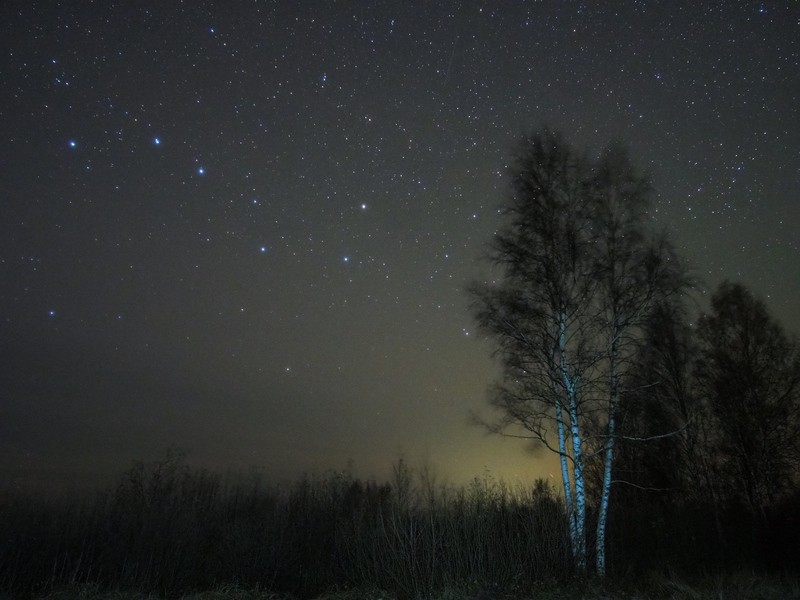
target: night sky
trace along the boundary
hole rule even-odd
[[[639,166],[651,172],[656,193],[651,213],[655,226],[668,229],[708,291],[726,278],[747,284],[790,331],[800,332],[800,10],[795,1],[614,1],[197,1],[75,2],[4,0],[0,6],[2,94],[0,105],[0,475],[2,486],[64,488],[108,481],[137,460],[159,460],[170,445],[188,450],[189,463],[220,471],[258,466],[268,477],[287,478],[351,466],[357,476],[384,478],[401,452],[414,464],[426,458],[454,484],[485,473],[522,483],[552,473],[550,463],[526,452],[520,442],[489,437],[468,422],[469,410],[484,410],[487,389],[496,375],[488,342],[476,339],[464,287],[489,271],[481,259],[500,220],[498,209],[506,196],[508,155],[519,135],[549,124],[594,153],[615,137],[628,143]]]

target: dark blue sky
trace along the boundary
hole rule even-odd
[[[0,165],[0,474],[5,484],[79,485],[119,472],[136,459],[156,460],[172,445],[188,449],[190,461],[219,470],[257,465],[279,478],[353,464],[357,474],[383,476],[402,450],[413,462],[427,457],[453,482],[485,473],[524,481],[549,471],[515,442],[488,438],[466,422],[469,410],[482,410],[494,373],[487,344],[475,340],[463,287],[486,270],[478,261],[500,221],[496,210],[506,195],[506,160],[517,137],[546,123],[562,130],[575,145],[598,149],[615,137],[629,143],[637,163],[652,174],[656,193],[651,214],[657,227],[666,227],[709,290],[726,277],[749,285],[790,330],[799,332],[800,262],[800,13],[794,3],[734,1],[342,2],[7,2],[0,9],[3,44]]]

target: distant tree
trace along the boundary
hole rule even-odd
[[[698,412],[697,401],[692,395],[692,368],[696,355],[694,335],[686,322],[685,310],[681,302],[668,302],[656,306],[642,332],[643,337],[633,367],[627,375],[625,383],[626,390],[620,412],[620,437],[622,442],[617,467],[617,478],[635,488],[664,492],[678,490],[684,487],[684,464],[693,461],[693,428]],[[649,444],[640,444],[639,440],[650,440]]]
[[[657,305],[646,324],[633,367],[626,377],[626,389],[621,408],[621,446],[618,458],[616,480],[627,485],[626,504],[636,505],[643,500],[641,495],[644,491],[651,497],[645,501],[651,508],[655,498],[668,513],[666,506],[685,506],[689,503],[709,508],[714,520],[717,547],[721,551],[725,546],[725,536],[720,515],[725,500],[719,475],[719,459],[714,451],[712,440],[716,434],[716,422],[696,390],[694,372],[698,351],[696,333],[689,323],[689,317],[683,302],[677,299]]]
[[[504,372],[489,401],[503,415],[489,426],[493,432],[534,439],[559,455],[573,560],[578,571],[587,569],[586,526],[586,461],[599,460],[603,470],[597,503],[596,567],[599,574],[605,574],[605,537],[620,403],[623,392],[623,379],[637,353],[642,330],[654,306],[682,291],[685,282],[679,262],[665,239],[649,235],[645,216],[650,190],[647,180],[636,171],[622,146],[612,145],[594,162],[570,147],[560,134],[548,130],[521,140],[511,170],[512,194],[505,211],[508,223],[495,237],[489,260],[500,270],[499,280],[471,285],[475,319],[483,331],[492,337]]]
[[[757,299],[742,285],[724,281],[712,296],[710,313],[702,316],[698,322],[699,357],[696,368],[697,392],[705,402],[715,421],[715,437],[712,441],[714,450],[721,460],[719,475],[731,483],[731,492],[749,508],[755,517],[763,522],[766,508],[776,502],[797,483],[800,463],[800,347],[769,314],[763,302]]]

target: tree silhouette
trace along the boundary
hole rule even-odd
[[[586,476],[587,461],[599,461],[602,466],[601,483],[597,499],[596,567],[599,574],[605,574],[605,536],[620,403],[623,392],[623,378],[637,352],[642,330],[654,306],[681,292],[686,282],[680,264],[665,238],[649,235],[645,216],[650,190],[647,180],[636,171],[623,147],[611,144],[596,161],[570,147],[560,134],[549,130],[521,139],[511,170],[512,194],[504,212],[508,223],[495,237],[489,259],[501,273],[497,281],[472,284],[473,312],[480,329],[491,337],[504,372],[489,401],[502,416],[488,425],[493,432],[534,439],[559,455],[573,560],[578,571],[587,569],[586,526],[587,493]]]
[[[715,420],[715,437],[712,441],[714,450],[721,460],[721,473],[730,482],[732,495],[744,503],[758,520],[765,522],[765,509],[783,496],[797,480],[800,455],[800,348],[769,315],[765,305],[740,284],[723,282],[712,296],[710,313],[701,317],[698,324],[699,358],[696,369],[697,393],[702,396]]]

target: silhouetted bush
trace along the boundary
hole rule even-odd
[[[179,456],[168,456],[166,461],[132,467],[113,489],[79,502],[50,502],[11,495],[0,497],[0,588],[17,599],[88,583],[100,590],[140,591],[170,597],[226,585],[268,589],[307,599],[331,589],[363,588],[382,589],[403,598],[429,597],[444,588],[494,592],[527,589],[536,582],[570,577],[571,573],[563,503],[543,481],[530,488],[512,488],[486,477],[459,489],[419,481],[401,462],[392,484],[367,483],[337,472],[319,478],[305,477],[290,486],[272,487],[254,476],[226,477],[188,469]],[[797,498],[770,515],[774,526],[757,537],[733,507],[716,519],[708,507],[683,505],[665,496],[620,491],[613,509],[609,558],[617,574],[673,569],[679,572],[711,571],[721,567],[796,568],[796,555],[780,549],[798,547]]]

